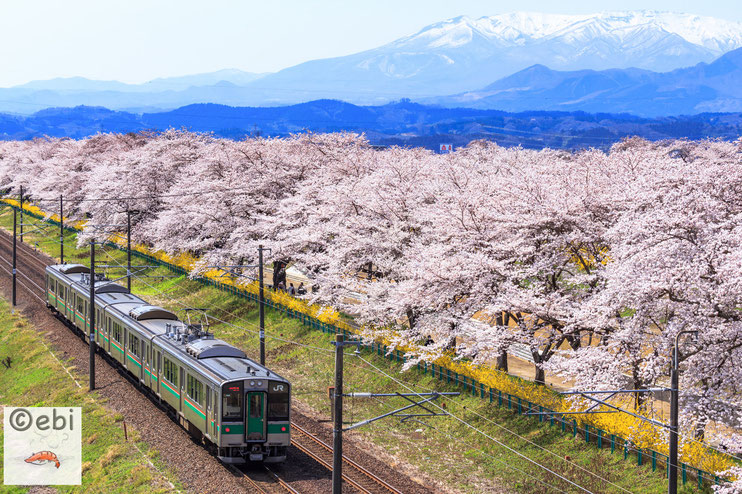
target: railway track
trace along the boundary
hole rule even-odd
[[[386,482],[358,463],[343,455],[343,480],[360,492],[368,494],[387,493],[402,494],[402,492]],[[291,426],[291,439],[292,445],[315,460],[326,468],[332,471],[332,447],[302,427],[292,421]]]
[[[259,494],[265,494],[282,493],[299,494],[299,491],[294,488],[287,482],[281,478],[271,469],[266,465],[261,466],[262,470],[259,472],[250,472],[250,475],[236,466],[230,465],[230,469],[238,475],[243,480],[249,484],[252,489]]]
[[[44,272],[46,265],[54,261],[42,260],[44,253],[37,250],[30,244],[17,242],[17,269],[19,289],[23,288],[41,302],[45,304]],[[363,466],[344,455],[343,460],[343,480],[350,486],[359,492],[367,494],[388,493],[399,494],[403,492],[380,478]],[[328,470],[332,471],[332,446],[292,421],[292,445]],[[299,492],[267,466],[263,464],[263,470],[246,472],[233,466],[229,469],[258,493],[295,493]],[[0,234],[0,250],[4,251],[0,257],[0,270],[10,274],[10,254],[12,250],[12,236]]]
[[[18,241],[16,245],[17,271],[17,278],[19,289],[23,289],[44,305],[44,273],[47,263],[40,259],[41,253],[26,243],[22,243]],[[282,493],[298,494],[299,492],[267,466],[263,465],[261,470],[249,473],[230,465],[230,470],[253,491],[262,494],[271,494]],[[12,238],[0,233],[0,251],[4,251],[0,257],[0,270],[11,276],[12,263],[9,256],[12,251]]]

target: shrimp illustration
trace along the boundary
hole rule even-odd
[[[35,465],[41,465],[52,462],[55,463],[56,468],[60,468],[60,463],[56,454],[50,451],[41,451],[34,454],[24,461]]]

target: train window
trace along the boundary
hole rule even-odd
[[[199,381],[190,375],[187,375],[187,395],[193,399],[196,403],[201,404],[203,403],[203,384]]]
[[[129,343],[128,347],[130,352],[136,356],[141,356],[139,355],[138,346],[138,340],[134,335],[130,335],[129,338]]]
[[[250,394],[249,414],[251,418],[261,418],[263,410],[262,409],[262,394]]]
[[[166,358],[164,358],[164,366],[163,368],[164,378],[175,386],[177,387],[178,383],[177,375],[178,369],[177,365],[172,362]]]
[[[270,381],[268,388],[268,403],[267,418],[272,421],[285,420],[289,420],[289,387],[288,383]]]
[[[120,342],[122,341],[121,332],[121,325],[115,322],[113,324],[113,329],[112,336],[115,341]]]
[[[244,390],[242,382],[224,384],[222,388],[222,395],[223,399],[222,404],[222,421],[241,421],[244,419],[243,404],[243,400]]]

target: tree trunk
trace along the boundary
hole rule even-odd
[[[497,358],[496,367],[499,370],[507,373],[509,371],[508,366],[508,357],[507,350],[502,350]]]
[[[507,373],[509,371],[508,366],[508,358],[507,349],[502,349],[497,357],[496,368],[499,370]],[[503,312],[499,312],[496,317],[495,322],[497,326],[506,326],[505,319],[508,316]]]
[[[540,351],[537,348],[531,347],[531,353],[534,361],[535,369],[535,382],[538,384],[545,385],[545,372],[542,366],[551,356],[553,347],[558,349],[559,343],[554,344],[549,342],[544,349]]]
[[[704,418],[698,421],[694,426],[693,435],[694,439],[699,441],[703,441],[705,436],[705,428],[707,424],[708,420]]]
[[[639,376],[639,370],[637,365],[633,365],[632,374],[633,389],[637,390],[646,388],[646,384]],[[646,402],[648,398],[648,393],[635,393],[635,407],[638,411]]]
[[[408,321],[409,326],[411,330],[414,329],[416,322],[416,314],[414,310],[410,307],[408,307],[406,311],[406,313]]]
[[[535,382],[538,384],[545,385],[545,371],[539,365],[535,365]]]

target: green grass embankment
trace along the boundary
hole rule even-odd
[[[81,493],[160,493],[176,491],[170,484],[176,480],[163,477],[162,465],[158,465],[159,471],[151,466],[158,464],[157,453],[138,440],[138,433],[130,428],[128,443],[125,439],[121,422],[123,417],[108,410],[87,392],[85,381],[81,381],[82,388],[78,386],[63,365],[43,343],[43,336],[32,328],[18,313],[11,314],[8,302],[0,298],[0,358],[11,357],[11,368],[0,367],[0,404],[4,406],[63,406],[82,407],[82,484],[78,486],[54,486],[58,492]],[[0,485],[0,493],[28,493],[29,487]],[[0,458],[3,454],[3,433],[0,429]],[[2,462],[0,462],[0,477],[2,477]]]
[[[565,435],[558,429],[471,396],[463,396],[442,400],[448,411],[464,420],[470,427],[450,417],[421,418],[417,421],[402,422],[394,418],[387,418],[345,434],[360,437],[372,444],[371,448],[392,463],[402,461],[411,464],[416,470],[450,488],[470,492],[505,492],[580,492],[578,489],[502,446],[496,440],[594,493],[628,492],[666,493],[667,481],[662,471],[653,472],[649,463],[639,467],[617,450],[615,454],[585,444],[580,436]],[[327,388],[333,384],[334,362],[332,336],[309,328],[277,311],[266,310],[267,366],[293,381],[293,398],[319,416],[328,418],[330,409]],[[134,279],[133,292],[150,302],[176,311],[185,307],[209,307],[209,314],[232,324],[212,322],[211,330],[219,337],[243,349],[254,359],[258,354],[258,310],[253,304],[182,276],[175,277],[163,267],[147,271],[148,278]],[[351,354],[351,348],[346,358],[345,391],[409,392],[394,380],[402,380],[416,391],[436,390],[460,391],[428,375],[412,371],[401,373],[401,365],[365,351],[362,357],[394,378],[385,377]],[[348,422],[363,420],[405,405],[399,398],[387,399],[346,399],[345,415]],[[74,234],[69,234],[65,252],[67,260],[88,264],[88,249],[74,249]],[[126,253],[103,247],[96,256],[99,262],[107,264],[125,263]],[[58,243],[49,242],[58,233],[54,231],[49,237],[32,234],[29,239],[50,254],[58,255]],[[0,227],[12,227],[12,214],[0,213]],[[699,491],[689,483],[680,489],[686,493]],[[109,278],[121,276],[123,272],[111,270]]]

